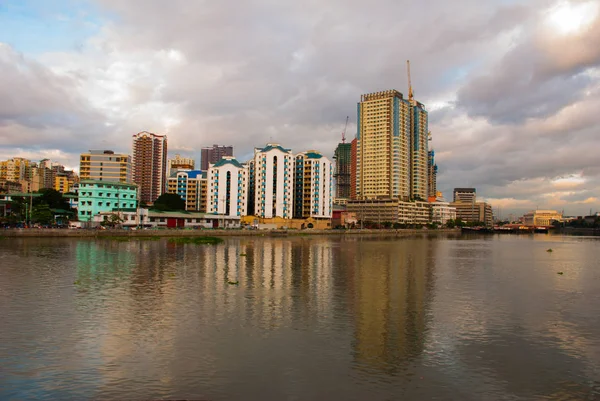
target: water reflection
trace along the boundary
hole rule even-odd
[[[219,245],[174,244],[167,241],[138,241],[37,239],[0,241],[0,315],[3,319],[0,334],[0,398],[34,399],[139,398],[245,399],[322,398],[324,393],[345,399],[388,399],[399,396],[409,399],[446,399],[449,393],[461,399],[582,399],[599,396],[600,326],[596,318],[600,309],[600,252],[597,242],[544,238],[471,237],[460,239],[426,237],[416,238],[232,238]]]

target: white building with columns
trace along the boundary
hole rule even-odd
[[[294,207],[293,214],[294,218],[332,218],[332,212],[333,168],[333,163],[326,157],[314,150],[299,153],[295,158],[294,179],[295,192],[294,190]]]
[[[247,167],[241,164],[233,157],[229,156],[225,156],[218,162],[214,164],[209,164],[207,189],[208,195],[207,213],[228,216],[243,216],[247,214],[248,194],[248,188],[249,180]]]
[[[286,149],[275,143],[271,143],[262,148],[255,148],[254,154],[253,173],[254,197],[254,215],[259,217],[266,218],[279,217],[291,219],[293,211],[293,190],[294,158],[291,149]]]

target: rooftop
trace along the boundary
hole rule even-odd
[[[282,151],[283,153],[287,153],[291,152],[291,149],[287,149],[282,147],[280,144],[274,143],[269,143],[263,148],[256,148],[258,151],[263,152],[268,152],[268,151],[276,149]]]
[[[216,163],[210,166],[213,167],[220,167],[229,164],[231,164],[238,168],[243,168],[242,164],[237,161],[234,157],[228,156],[224,156],[223,158]]]

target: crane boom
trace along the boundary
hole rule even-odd
[[[345,122],[345,126],[344,129],[342,133],[342,143],[345,143],[346,141],[345,133],[346,133],[347,126],[349,118],[349,116],[348,115]]]
[[[413,100],[413,93],[411,81],[410,66],[410,62],[411,61],[407,60],[407,68],[408,82],[409,90],[408,94],[409,100]]]

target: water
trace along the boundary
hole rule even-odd
[[[0,239],[0,399],[92,399],[317,400],[328,399],[361,400],[600,400],[600,242],[596,239],[543,236],[504,236],[481,237],[359,238],[342,239],[317,237],[228,239],[221,245],[170,244],[166,240],[125,242],[81,239]]]

